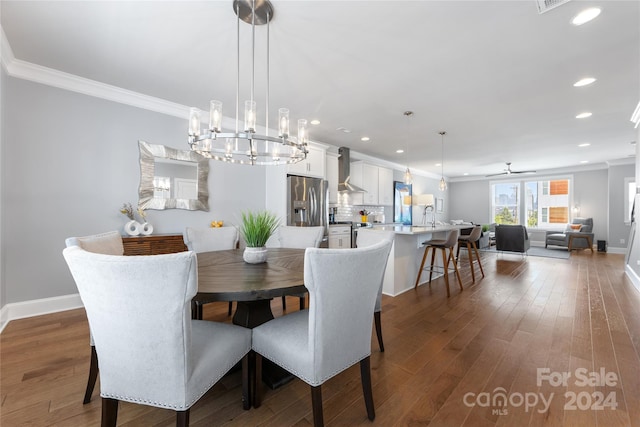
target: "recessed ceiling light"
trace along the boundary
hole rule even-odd
[[[588,85],[593,83],[597,80],[596,79],[591,77],[589,77],[581,79],[573,84],[574,87],[580,87]]]
[[[404,153],[404,150],[403,149],[399,149],[395,151],[397,152],[396,153],[400,154]]]
[[[470,174],[466,172],[462,174],[465,176],[468,176]]]
[[[577,145],[579,146],[577,147],[586,147],[590,146],[590,143],[582,143]]]
[[[583,160],[579,162],[582,164],[584,164],[590,162],[587,160]]]
[[[315,125],[319,125],[320,123],[320,121],[316,119],[313,120],[312,121],[311,119],[310,124]]]
[[[592,114],[591,112],[584,112],[579,114],[575,117],[578,119],[587,118],[593,115]]]
[[[436,163],[435,166],[437,167],[441,166],[441,163]]]
[[[366,142],[370,141],[370,138],[365,136],[366,137],[362,137],[361,140],[361,141]]]
[[[600,14],[601,10],[598,8],[590,8],[584,10],[577,15],[571,20],[572,24],[578,26],[588,22],[596,18]]]

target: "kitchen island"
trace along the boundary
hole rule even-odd
[[[446,238],[447,233],[452,230],[469,229],[471,225],[438,225],[434,227],[428,226],[408,226],[392,224],[385,225],[374,225],[373,230],[393,231],[395,236],[388,262],[383,285],[383,294],[395,296],[414,288],[415,282],[424,252],[424,242],[434,239]],[[440,257],[436,257],[436,265],[443,266]]]

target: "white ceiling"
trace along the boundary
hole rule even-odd
[[[540,15],[534,1],[274,1],[275,16],[271,24],[271,128],[275,128],[278,107],[289,107],[292,118],[320,119],[321,124],[311,128],[311,140],[332,144],[430,173],[440,174],[441,140],[438,131],[445,129],[444,174],[451,177],[478,176],[501,172],[510,161],[514,170],[545,170],[606,162],[628,160],[635,152],[636,131],[629,119],[640,99],[640,3],[636,1],[572,1]],[[1,1],[1,23],[15,58],[184,105],[206,109],[210,99],[221,99],[226,116],[235,115],[235,18],[231,0],[198,2],[101,1]],[[257,28],[256,98],[260,109],[264,104],[264,26]],[[588,6],[599,6],[603,13],[593,21],[577,28],[569,23],[573,16]],[[249,67],[250,27],[241,22],[241,41],[245,52],[242,69]],[[248,99],[249,70],[243,71],[240,100]],[[575,88],[572,84],[586,75],[599,79],[589,87]],[[585,110],[594,115],[581,121],[574,117]],[[407,109],[415,113],[409,121],[402,113]],[[365,135],[372,139],[367,143],[359,141]],[[344,126],[351,134],[336,130]],[[576,147],[587,141],[590,147]],[[399,147],[408,151],[397,155]]]

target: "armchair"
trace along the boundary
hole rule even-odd
[[[574,218],[571,224],[568,224],[563,232],[547,232],[545,243],[545,247],[550,245],[566,247],[568,250],[590,248],[593,253],[592,247],[594,238],[593,227],[593,218]]]
[[[371,246],[346,250],[310,248],[306,249],[304,265],[304,282],[310,294],[309,308],[271,320],[253,329],[252,349],[259,355],[268,359],[292,373],[311,386],[314,426],[323,426],[323,419],[321,385],[334,376],[359,362],[364,399],[369,420],[374,420],[375,414],[371,384],[370,364],[371,344],[371,320],[374,314],[374,308],[387,259],[392,245],[392,241],[384,241]],[[260,405],[260,394],[256,387],[255,406]],[[260,371],[261,358],[257,357],[256,373]]]
[[[186,427],[189,423],[189,410],[212,386],[238,362],[242,359],[243,407],[249,409],[248,353],[251,347],[251,330],[234,325],[190,319],[190,303],[197,290],[197,274],[196,255],[192,252],[150,256],[122,256],[91,253],[77,246],[65,248],[63,254],[78,288],[89,321],[100,363],[100,393],[102,397],[102,426],[115,427],[117,422],[118,400],[175,410],[177,414],[176,425]]]
[[[530,247],[530,242],[526,228],[522,225],[515,225],[497,224],[495,228],[496,248],[497,251],[502,251],[519,252],[525,254]]]

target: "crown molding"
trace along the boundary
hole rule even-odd
[[[13,52],[4,32],[3,28],[0,25],[0,61],[3,67],[8,74],[8,70],[9,66],[15,59]]]
[[[14,58],[7,68],[8,74],[13,77],[19,78],[87,95],[173,116],[187,120],[189,108],[186,106],[103,83],[46,67],[20,60]]]
[[[634,124],[635,122],[635,128],[639,128],[638,127],[640,124],[640,101],[630,119]]]
[[[84,78],[68,73],[35,64],[15,58],[9,43],[3,30],[1,34],[2,39],[0,43],[2,64],[9,76],[22,79],[103,99],[185,119],[189,118],[189,107],[158,98],[142,94],[115,86]]]

